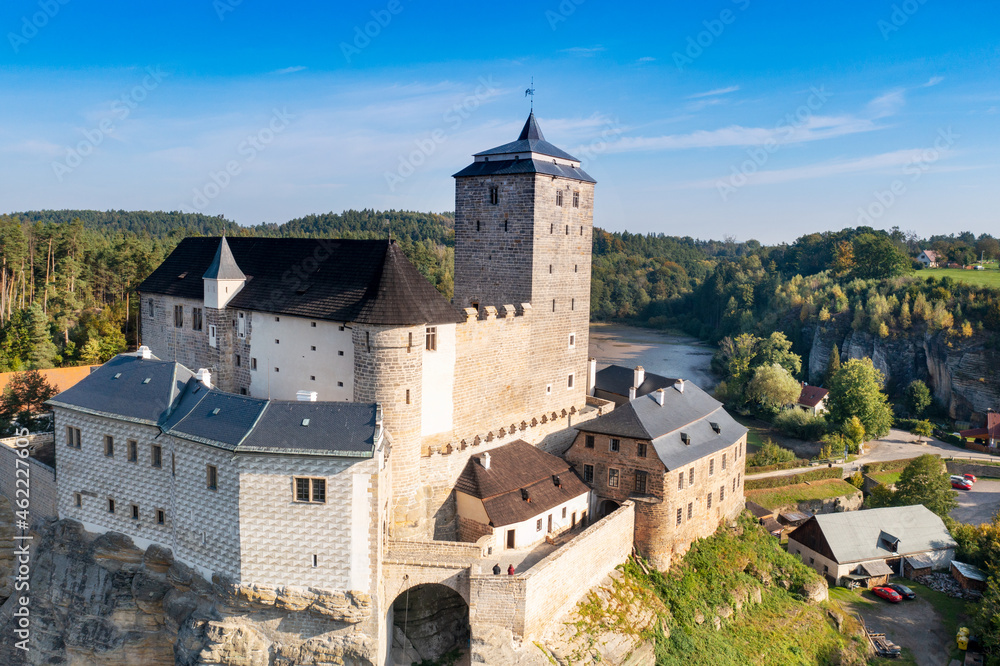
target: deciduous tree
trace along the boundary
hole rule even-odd
[[[868,437],[877,439],[888,434],[892,424],[892,411],[886,397],[881,391],[884,381],[883,373],[875,368],[870,358],[848,360],[830,380],[829,409],[829,421],[836,426],[845,424],[851,417],[858,417]]]

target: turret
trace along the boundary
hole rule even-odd
[[[246,282],[246,277],[235,261],[225,236],[222,236],[216,254],[211,264],[203,276],[204,290],[204,300],[206,308],[221,309],[226,307],[231,299],[242,289]]]

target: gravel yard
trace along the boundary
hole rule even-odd
[[[986,479],[979,479],[970,491],[957,491],[959,506],[950,513],[951,517],[961,522],[973,524],[979,524],[985,522],[990,522],[1000,507],[1000,480]]]

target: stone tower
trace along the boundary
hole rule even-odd
[[[582,408],[586,399],[594,179],[581,169],[579,160],[546,141],[532,112],[516,141],[476,154],[473,163],[456,174],[456,197],[454,305],[461,308],[512,305],[530,304],[532,321],[529,410],[562,413],[562,409]]]

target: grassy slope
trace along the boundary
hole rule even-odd
[[[886,471],[882,472],[875,472],[868,475],[880,483],[887,486],[894,485],[899,479],[902,471]]]
[[[939,279],[946,277],[950,277],[955,280],[964,282],[969,284],[1000,288],[1000,271],[994,267],[982,271],[958,269],[929,269],[915,273],[919,277],[935,277]]]
[[[655,639],[657,664],[665,666],[708,662],[715,666],[818,664],[865,664],[860,639],[840,633],[827,612],[828,605],[806,604],[798,593],[806,584],[816,584],[819,575],[783,550],[748,514],[742,516],[736,530],[724,526],[712,537],[696,542],[688,553],[666,573],[646,572],[632,559],[624,565],[624,582],[635,590],[636,596],[647,596],[656,603],[645,604],[645,608],[658,608],[660,632],[647,629],[644,638]],[[605,605],[592,596],[581,609],[585,621],[604,627],[613,626],[620,630],[631,623],[612,605]],[[723,608],[735,608],[734,593],[745,598],[756,590],[761,590],[761,604],[747,602],[716,630],[713,621]],[[849,619],[846,628],[857,627]]]
[[[797,484],[768,489],[746,491],[746,498],[769,509],[785,506],[806,500],[821,499],[826,499],[855,494],[859,490],[845,481],[834,479],[815,481],[806,484]]]

